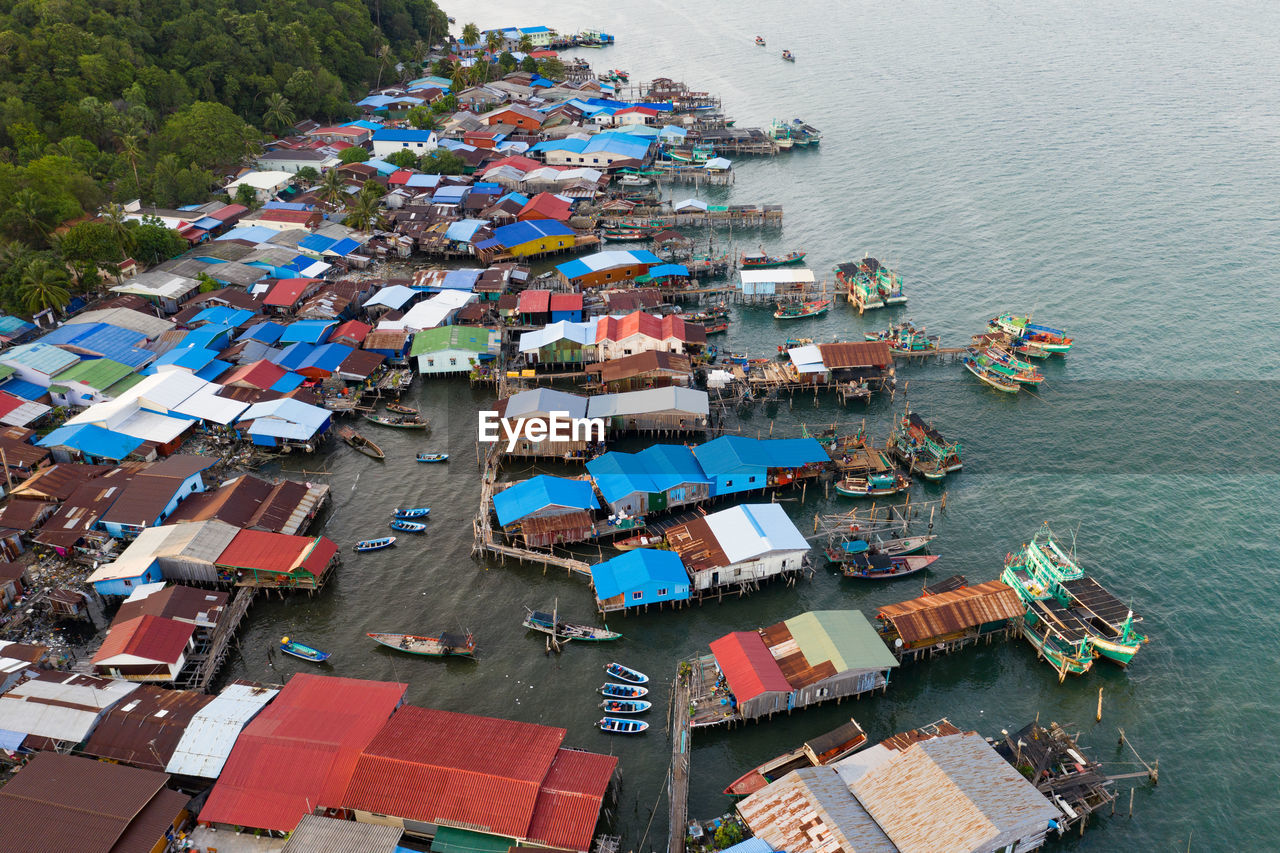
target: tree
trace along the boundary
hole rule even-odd
[[[141,184],[138,177],[137,162],[142,156],[142,147],[136,134],[127,134],[118,139],[118,147],[120,156],[127,160],[133,171],[135,188],[140,188]]]
[[[266,100],[263,118],[265,126],[278,134],[282,131],[293,127],[295,116],[289,101],[285,96],[278,92],[273,92]]]
[[[74,267],[78,279],[82,284],[96,279],[98,270],[102,269],[113,275],[119,275],[119,263],[124,256],[120,236],[109,223],[102,221],[77,222],[57,239],[57,249],[62,259]]]
[[[199,272],[196,278],[199,283],[199,293],[204,294],[220,289],[221,285],[214,279],[205,272]]]
[[[402,149],[394,152],[383,159],[389,163],[403,169],[417,169],[419,157],[407,149]]]
[[[438,123],[434,113],[426,106],[419,105],[412,108],[408,111],[407,119],[410,125],[417,129],[426,130],[438,130]]]
[[[520,70],[526,73],[535,74],[538,72],[538,68],[537,61],[532,57],[527,55],[520,61]]]
[[[519,63],[511,53],[505,51],[497,58],[498,66],[503,75],[508,74],[515,70]]]
[[[413,43],[410,49],[410,54],[416,68],[421,68],[425,66],[426,60],[430,49],[428,44],[420,38]]]
[[[534,47],[532,39],[528,34],[522,34],[518,42],[517,49],[520,53],[528,54],[533,51]]]
[[[486,46],[489,56],[495,56],[504,42],[504,38],[501,32],[496,30],[491,30],[487,33],[486,40]]]
[[[728,821],[723,823],[716,831],[714,837],[714,844],[717,849],[722,850],[735,844],[739,843],[742,839],[742,832],[740,827],[734,821]]]
[[[538,61],[538,70],[543,76],[555,81],[563,81],[565,77],[565,68],[563,63],[558,57],[552,56]]]
[[[358,146],[354,146],[340,151],[339,158],[343,164],[363,162],[371,158],[370,152],[365,148]]]
[[[467,46],[475,46],[479,44],[480,40],[480,31],[474,22],[470,22],[463,26],[461,33],[461,39],[463,44]]]
[[[135,225],[133,229],[133,241],[135,245],[135,259],[148,266],[154,265],[182,254],[188,247],[186,241],[177,231],[164,227],[157,218],[149,217],[147,221]]]
[[[320,179],[320,173],[313,167],[305,166],[297,170],[295,177],[299,183],[309,184],[313,184]]]
[[[193,164],[200,169],[223,171],[241,164],[260,139],[259,133],[223,104],[198,101],[169,117],[160,131],[157,141],[161,150],[177,155],[179,163]]]
[[[378,73],[375,88],[380,88],[380,82],[383,71],[388,61],[390,54],[390,49],[389,45],[383,44],[378,47],[376,53],[378,60]]]
[[[358,231],[368,231],[377,225],[380,218],[381,201],[378,195],[365,189],[358,193],[347,211],[344,223]]]
[[[253,187],[247,184],[240,184],[236,189],[233,199],[234,203],[253,210],[259,206],[256,191]]]
[[[336,208],[342,200],[346,198],[346,184],[344,175],[336,169],[332,169],[324,174],[320,184],[315,191],[317,198],[331,208]]]
[[[428,174],[459,175],[465,173],[466,163],[458,154],[443,148],[439,148],[420,158],[418,167],[420,171]]]
[[[68,277],[67,272],[46,259],[37,259],[30,262],[21,277],[22,296],[21,300],[24,307],[34,313],[50,308],[63,308],[70,300],[70,293],[68,289]]]
[[[361,194],[371,195],[375,198],[380,199],[387,194],[388,190],[382,184],[375,180],[369,179],[362,184]]]
[[[436,61],[432,67],[432,75],[447,79],[452,77],[453,73],[453,64],[446,56]]]

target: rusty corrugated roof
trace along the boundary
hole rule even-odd
[[[589,365],[585,368],[588,373],[599,373],[602,382],[610,382],[628,378],[659,370],[687,374],[691,373],[690,359],[685,355],[663,351],[649,350],[630,356]]]
[[[689,522],[673,526],[666,531],[667,542],[679,555],[689,571],[694,572],[716,567],[728,566],[731,562],[720,546],[705,518],[699,517]]]
[[[196,713],[213,700],[214,696],[192,691],[164,689],[149,685],[142,685],[100,720],[83,751],[89,755],[152,770],[164,770],[187,726]]]
[[[997,579],[973,586],[922,597],[881,607],[877,617],[891,622],[904,642],[910,643],[941,636],[984,624],[1015,618],[1023,614],[1025,609],[1016,591]]]
[[[882,340],[872,342],[849,342],[821,343],[817,345],[821,353],[824,367],[829,370],[865,367],[885,368],[891,363],[892,357],[888,344]]]
[[[828,767],[808,767],[790,773],[738,803],[737,810],[754,834],[776,850],[819,853],[897,853],[897,849],[849,790],[836,772]]]
[[[618,763],[618,757],[560,748],[541,786],[527,833],[529,839],[551,847],[577,851],[589,851],[602,803]]]

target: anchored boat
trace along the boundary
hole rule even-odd
[[[832,300],[824,299],[795,304],[779,305],[773,315],[775,319],[800,319],[824,314],[830,309]]]
[[[292,640],[287,636],[281,638],[279,649],[286,654],[315,663],[323,662],[330,657],[331,653],[323,652],[301,643]]]
[[[417,409],[397,403],[387,403],[385,408],[389,411],[396,414],[405,415],[418,416],[419,413]]]
[[[903,304],[907,301],[901,277],[887,268],[875,258],[866,255],[862,260],[841,264],[835,268],[837,281],[845,286],[848,298],[862,311]]]
[[[445,462],[450,458],[448,453],[429,452],[427,453],[417,453],[416,460],[421,463],[434,463]]]
[[[385,458],[385,454],[380,447],[359,433],[353,428],[344,426],[338,429],[338,435],[344,442],[366,455],[380,460]]]
[[[659,547],[663,545],[665,538],[662,534],[646,533],[642,534],[618,541],[613,543],[614,547],[623,551],[632,550],[638,548]]]
[[[851,555],[863,554],[891,556],[903,556],[913,554],[925,549],[931,541],[935,539],[937,535],[924,535],[895,538],[885,538],[875,537],[868,539],[861,538],[845,540],[841,545],[842,551]]]
[[[903,323],[891,325],[888,329],[876,332],[865,333],[864,338],[868,341],[886,341],[892,353],[903,354],[918,354],[936,352],[939,348],[939,336],[928,336],[924,326],[917,327],[909,320]]]
[[[916,414],[907,410],[891,434],[889,441],[889,450],[907,465],[909,472],[931,480],[942,480],[946,474],[962,470],[961,444],[946,441],[940,433]]]
[[[526,608],[527,615],[523,623],[524,627],[550,635],[554,640],[561,641],[575,640],[592,642],[611,641],[621,638],[621,634],[604,627],[570,623],[559,620],[557,612],[549,613]]]
[[[652,703],[645,700],[611,700],[607,699],[598,706],[608,714],[633,714],[642,713],[648,710],[652,707]]]
[[[389,526],[393,529],[398,531],[410,533],[419,533],[427,531],[427,525],[422,523],[402,520],[397,519],[390,522]]]
[[[414,655],[440,657],[456,656],[474,658],[475,644],[473,635],[444,632],[436,637],[423,636],[395,633],[367,633],[367,636],[379,644]]]
[[[835,488],[837,494],[848,497],[873,497],[893,495],[909,489],[910,479],[898,472],[887,473],[870,473],[865,476],[848,476],[839,481]]]
[[[355,552],[367,552],[379,550],[389,547],[395,543],[396,537],[391,536],[374,539],[358,541],[354,547]]]
[[[972,347],[966,349],[966,354],[961,358],[965,368],[986,385],[1004,393],[1017,393],[1021,388],[1021,384],[998,370],[983,363],[980,357],[980,351]]]
[[[762,47],[766,45],[766,40],[761,36],[755,36],[755,44]]]
[[[795,62],[795,58],[791,51],[787,50],[783,50],[781,58],[785,61],[791,62]]]
[[[644,697],[648,692],[647,688],[633,685],[608,682],[602,685],[599,692],[606,697],[628,699],[638,699]]]
[[[871,580],[895,579],[922,571],[939,559],[938,555],[892,556],[863,554],[854,556],[853,559],[833,559],[841,565],[842,572],[846,577]],[[829,559],[833,556],[829,550]]]
[[[426,430],[429,426],[429,420],[421,418],[416,415],[411,415],[388,416],[367,413],[363,415],[364,419],[376,424],[397,429],[419,429]]]
[[[420,508],[395,509],[393,513],[395,518],[399,520],[405,520],[424,517],[428,516],[430,512],[430,507],[418,507]]]
[[[599,721],[598,725],[602,731],[613,733],[632,734],[639,734],[648,729],[649,723],[639,720],[609,717],[606,716]]]
[[[744,774],[723,790],[725,794],[736,797],[742,797],[752,794],[793,771],[808,767],[825,766],[847,757],[867,742],[867,735],[853,719],[834,730],[807,741],[798,748],[782,754],[761,764]]]
[[[751,253],[744,253],[740,260],[740,267],[747,269],[759,269],[776,268],[803,263],[807,253],[801,251],[793,251],[780,256],[773,256],[763,252]]]
[[[1072,348],[1073,340],[1067,336],[1065,331],[1051,327],[1032,323],[1030,316],[1018,316],[1006,311],[990,321],[990,326],[1031,343],[1047,352],[1065,355]]]
[[[643,673],[615,662],[611,662],[605,666],[605,671],[611,676],[635,684],[644,684],[649,681],[649,677]]]
[[[1000,371],[1010,378],[1022,384],[1038,385],[1044,381],[1044,374],[1028,362],[1019,359],[1010,351],[999,345],[990,345],[979,349],[981,360],[985,359],[991,366],[1002,365],[1008,372]]]

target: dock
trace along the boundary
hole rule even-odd
[[[671,763],[668,776],[669,798],[669,830],[668,853],[684,853],[686,828],[688,821],[688,792],[690,779],[691,717],[690,710],[692,673],[681,664],[674,683],[669,712],[668,726],[671,743]]]
[[[206,692],[228,655],[237,631],[256,595],[256,588],[245,586],[237,589],[229,604],[222,614],[207,643],[187,658],[187,664],[174,685],[179,688]]]

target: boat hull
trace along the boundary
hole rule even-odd
[[[331,653],[326,653],[302,644],[292,642],[288,643],[282,643],[278,645],[282,652],[293,657],[315,663],[321,663],[327,660],[331,655]]]
[[[401,634],[367,633],[368,637],[381,645],[412,655],[431,657],[457,657],[474,658],[474,643],[468,637],[469,645],[460,647],[445,644],[441,638]]]
[[[606,683],[598,690],[601,694],[607,697],[626,699],[640,699],[647,695],[648,689],[644,687],[627,684]]]
[[[649,710],[652,706],[651,702],[643,700],[623,700],[611,701],[607,700],[600,703],[600,708],[609,714],[635,714],[642,713]]]
[[[601,730],[609,733],[630,734],[640,734],[648,729],[649,724],[643,721],[632,719],[605,717],[600,720],[598,725]]]
[[[632,684],[645,684],[650,680],[648,676],[640,672],[616,663],[610,663],[605,666],[606,673],[610,676]]]
[[[396,541],[396,537],[385,537],[384,539],[374,540],[368,540],[358,543],[354,546],[354,550],[359,553],[370,552],[384,549],[393,545]]]
[[[893,562],[892,566],[887,569],[859,568],[855,566],[847,566],[844,571],[846,577],[865,580],[885,580],[908,576],[924,570],[939,559],[939,555],[916,555],[891,558]]]

